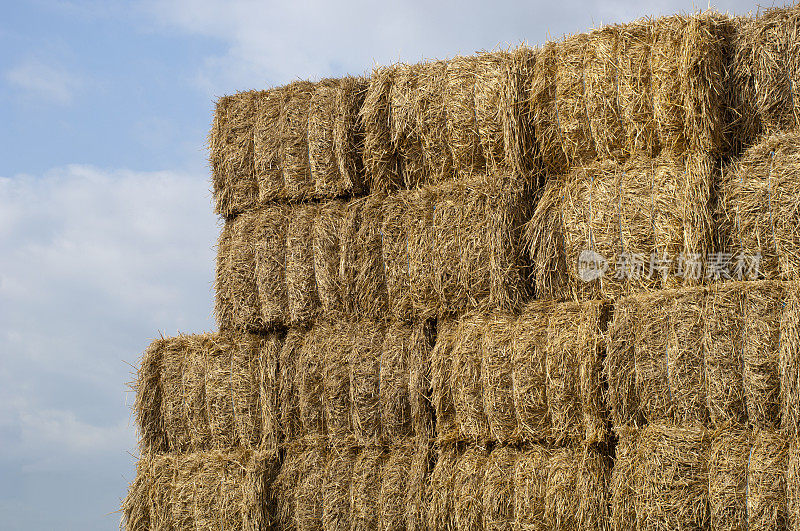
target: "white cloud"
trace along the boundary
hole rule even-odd
[[[83,82],[76,76],[60,67],[49,65],[35,59],[30,59],[16,65],[6,72],[5,77],[7,82],[23,92],[27,97],[48,103],[67,104],[71,102],[76,94],[83,86]]]

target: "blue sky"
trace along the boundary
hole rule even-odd
[[[126,390],[141,352],[156,335],[211,330],[213,258],[218,221],[212,216],[205,142],[215,98],[234,91],[282,84],[297,78],[316,78],[369,71],[374,64],[442,57],[526,41],[533,44],[605,23],[707,7],[677,0],[655,2],[643,8],[636,0],[533,2],[344,2],[336,4],[318,1],[272,2],[190,0],[119,2],[42,0],[5,3],[0,24],[0,439],[0,526],[4,529],[113,529],[119,524],[117,509],[133,473],[136,435],[129,408],[133,398]],[[742,14],[757,7],[751,1],[717,2],[717,9]]]

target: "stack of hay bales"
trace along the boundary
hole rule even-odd
[[[138,373],[135,409],[142,455],[123,508],[126,529],[175,528],[340,530],[395,529],[780,529],[800,526],[800,253],[797,155],[800,145],[793,91],[799,69],[798,7],[738,19],[714,13],[666,17],[610,26],[547,44],[421,63],[377,67],[370,76],[327,79],[223,97],[217,104],[210,140],[215,210],[224,220],[218,244],[215,311],[219,332],[158,339],[146,350]],[[743,257],[760,257],[758,271]]]

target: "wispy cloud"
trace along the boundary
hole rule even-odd
[[[11,68],[5,74],[5,78],[8,83],[27,97],[42,102],[62,105],[71,103],[76,95],[83,86],[82,80],[72,73],[60,67],[47,64],[37,59],[28,59]]]

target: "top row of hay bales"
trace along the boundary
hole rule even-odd
[[[625,161],[634,155],[682,157],[690,153],[703,153],[713,158],[735,155],[762,135],[792,129],[799,121],[793,86],[800,80],[798,26],[799,7],[767,10],[758,17],[731,17],[713,12],[657,18],[612,25],[533,48],[526,47],[411,65],[401,64],[376,68],[369,79],[358,77],[298,82],[264,91],[245,92],[219,99],[210,138],[216,212],[229,217],[270,201],[332,198],[421,186],[492,170],[512,171],[535,181],[541,170],[561,175],[576,167],[605,159]]]

